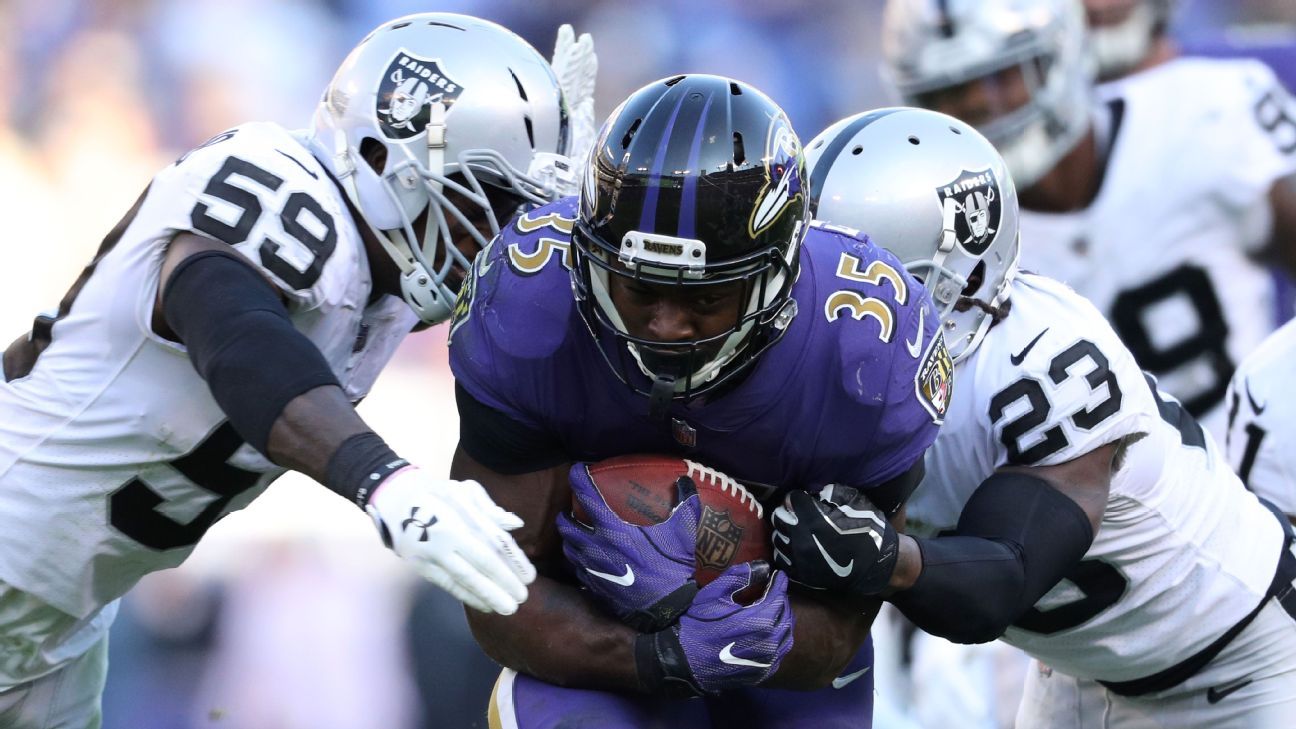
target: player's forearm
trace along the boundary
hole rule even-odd
[[[575,588],[541,575],[530,587],[530,597],[515,615],[505,617],[468,611],[469,622],[478,642],[487,654],[502,665],[557,685],[593,689],[621,691],[640,691],[634,651],[636,632],[599,612]]]
[[[881,603],[875,602],[865,608],[851,607],[839,602],[801,593],[790,595],[796,621],[792,648],[783,659],[778,671],[762,685],[768,688],[812,691],[828,687],[834,678],[839,676],[862,647]]]
[[[330,458],[347,438],[369,430],[341,389],[336,386],[321,386],[308,391],[289,401],[271,428],[268,445],[270,459],[278,465],[303,473],[321,483],[327,483],[327,470]]]

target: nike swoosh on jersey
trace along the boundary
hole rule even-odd
[[[1251,392],[1249,386],[1249,382],[1244,382],[1244,388],[1247,398],[1252,409],[1258,416],[1267,408],[1267,403],[1262,405],[1258,404]]]
[[[594,576],[624,587],[632,585],[635,581],[635,577],[632,567],[626,563],[626,570],[623,575],[619,575],[601,572],[589,568],[585,568],[587,572]]]
[[[920,309],[920,318],[918,324],[918,330],[916,340],[912,342],[906,340],[905,344],[911,356],[916,359],[920,356],[921,352],[924,335],[924,327],[925,307]]]
[[[853,558],[844,566],[836,562],[822,545],[816,535],[812,535],[812,539],[826,562],[836,575],[844,578],[850,575],[853,570],[853,566],[854,562]],[[880,549],[880,539],[878,539],[879,547]]]
[[[832,688],[839,689],[843,688],[862,676],[869,671],[871,667],[866,667],[862,669],[842,676],[837,677],[832,680]]]
[[[1222,700],[1229,695],[1245,687],[1253,682],[1251,678],[1227,686],[1219,687],[1210,687],[1207,691],[1207,699],[1209,704],[1215,704]]]
[[[1010,355],[1010,361],[1013,366],[1020,366],[1027,355],[1048,330],[1048,326],[1033,339],[1017,355]]]
[[[720,660],[726,664],[738,666],[746,666],[760,668],[767,668],[771,666],[771,663],[764,663],[735,656],[732,651],[737,642],[731,642],[722,648],[719,654]]]

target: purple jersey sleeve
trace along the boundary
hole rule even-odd
[[[531,428],[544,429],[549,425],[546,414],[553,409],[544,394],[553,392],[555,383],[547,382],[551,360],[562,352],[569,337],[585,334],[571,301],[568,246],[576,199],[566,198],[518,217],[478,256],[457,300],[449,335],[451,367],[457,381],[476,400]]]
[[[832,451],[853,450],[848,480],[835,476],[837,482],[859,487],[880,484],[910,469],[935,439],[951,395],[953,366],[940,333],[939,318],[924,287],[906,271],[893,254],[862,239],[837,231],[813,229],[807,239],[803,264],[816,272],[816,298],[823,302],[813,313],[835,346],[838,374],[837,404],[823,412],[840,426],[832,429],[823,447]]]

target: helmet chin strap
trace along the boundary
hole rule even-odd
[[[676,394],[677,378],[671,375],[661,374],[654,378],[649,398],[649,406],[650,420],[664,420],[669,412],[669,408]]]

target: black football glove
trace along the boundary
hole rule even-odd
[[[862,493],[854,488],[831,484],[822,488],[817,496],[799,489],[789,492],[782,505],[773,512],[773,560],[776,567],[787,571],[791,580],[812,588],[827,590],[856,600],[877,595],[886,589],[895,569],[898,553],[898,534],[889,523],[883,510],[875,505]]]

